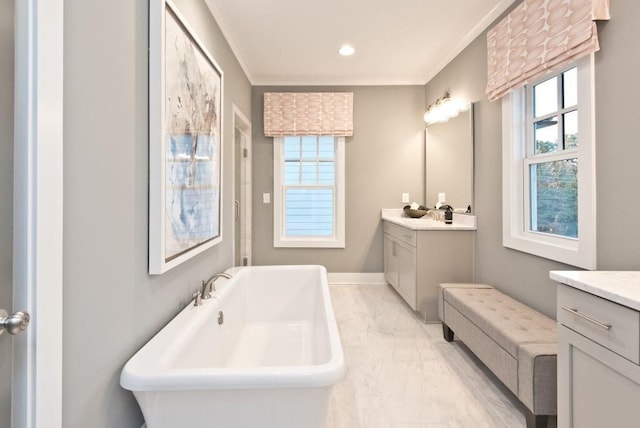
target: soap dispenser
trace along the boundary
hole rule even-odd
[[[452,224],[453,222],[453,210],[451,206],[447,205],[446,210],[444,214],[445,224]]]

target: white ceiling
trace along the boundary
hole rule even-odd
[[[427,82],[472,41],[515,0],[215,0],[205,0],[253,85],[372,85],[423,84]],[[353,44],[357,52],[352,57],[340,57],[337,52],[343,43]]]

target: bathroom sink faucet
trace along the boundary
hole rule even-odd
[[[217,273],[207,280],[202,280],[202,284],[201,299],[208,299],[212,297],[212,293],[216,291],[214,282],[219,278],[222,277],[227,279],[231,279],[231,275],[227,273]]]

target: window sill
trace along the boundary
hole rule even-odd
[[[288,238],[286,239],[278,239],[274,240],[274,248],[345,248],[345,244],[344,240],[338,240],[334,238],[330,238],[324,239],[319,238],[311,240],[307,238],[303,238],[297,239]]]
[[[540,257],[560,262],[569,265],[591,270],[596,269],[596,262],[595,251],[583,242],[580,242],[576,239],[547,236],[543,234],[528,233],[512,234],[507,230],[503,230],[503,246],[512,249],[531,254]]]

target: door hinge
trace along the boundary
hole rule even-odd
[[[243,150],[243,156],[244,158],[248,158],[248,150],[249,149],[245,148]]]
[[[242,266],[248,266],[248,259],[247,257],[243,257],[242,260]]]

